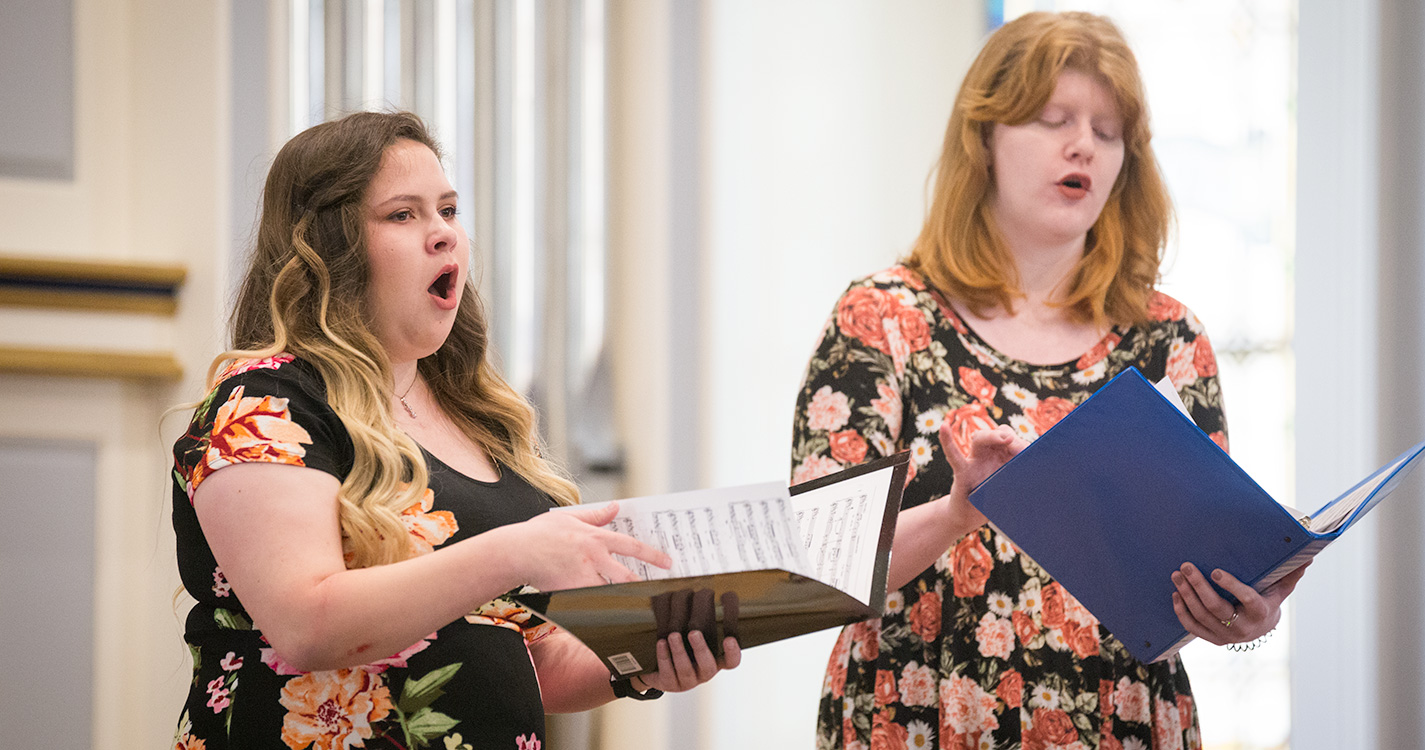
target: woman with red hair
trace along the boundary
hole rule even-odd
[[[1186,307],[1155,288],[1171,218],[1170,202],[1152,150],[1145,98],[1135,58],[1112,21],[1085,13],[1028,13],[991,35],[967,74],[953,108],[934,182],[933,199],[920,235],[905,261],[852,283],[833,311],[806,372],[794,424],[793,477],[800,482],[873,457],[908,448],[914,459],[894,544],[884,616],[844,630],[831,657],[819,712],[818,748],[910,747],[973,748],[1188,748],[1200,746],[1197,715],[1186,675],[1176,655],[1151,665],[1138,662],[1062,586],[988,523],[966,500],[972,487],[1119,372],[1133,365],[1151,380],[1170,378],[1198,425],[1226,448],[1225,421],[1213,350],[1200,322]],[[1300,570],[1260,594],[1219,570],[1210,575],[1239,601],[1235,605],[1217,594],[1201,572],[1187,564],[1175,575],[1174,609],[1189,632],[1215,644],[1251,642],[1273,629]]]

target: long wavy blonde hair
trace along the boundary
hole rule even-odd
[[[339,488],[339,517],[349,567],[368,567],[410,557],[409,536],[400,519],[401,512],[423,499],[429,471],[418,445],[395,425],[392,409],[393,385],[389,362],[365,315],[366,292],[371,280],[363,218],[363,202],[386,149],[401,139],[418,142],[441,154],[422,121],[414,114],[362,112],[312,127],[294,137],[279,151],[268,174],[255,247],[231,317],[232,348],[215,358],[207,374],[210,388],[224,362],[288,352],[315,366],[325,382],[328,401],[350,434],[354,449],[353,467]],[[477,290],[467,281],[452,330],[440,350],[418,362],[418,370],[447,416],[495,461],[518,474],[561,504],[578,503],[578,488],[542,456],[535,414],[529,403],[505,382],[489,361],[487,326]]]
[[[992,34],[971,66],[957,95],[934,177],[932,201],[923,228],[906,262],[934,284],[978,313],[996,307],[1011,311],[1020,291],[1014,264],[987,204],[993,187],[987,139],[995,123],[1018,125],[1036,119],[1051,96],[1061,73],[1068,68],[1094,76],[1108,87],[1123,118],[1124,162],[1101,215],[1088,233],[1085,252],[1074,271],[1063,304],[1095,324],[1141,322],[1147,318],[1147,307],[1155,286],[1172,218],[1171,203],[1152,150],[1146,99],[1136,60],[1118,28],[1107,18],[1080,12],[1032,12],[1012,21]]]

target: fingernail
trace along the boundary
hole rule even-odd
[[[1175,571],[1171,576],[1172,580],[1175,584],[1181,584],[1184,580],[1182,572]]]
[[[1213,571],[1212,576],[1213,581],[1222,582],[1224,575],[1222,570],[1218,569]]]

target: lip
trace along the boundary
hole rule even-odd
[[[433,278],[427,289],[429,295],[438,307],[445,310],[454,310],[458,305],[460,300],[461,282],[458,264],[450,263],[441,267],[439,271]]]
[[[1070,173],[1061,178],[1056,184],[1060,192],[1064,197],[1074,200],[1082,199],[1092,190],[1092,180],[1088,175],[1081,173]]]

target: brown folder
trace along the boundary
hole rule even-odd
[[[614,674],[626,675],[657,671],[656,641],[672,632],[701,631],[715,653],[720,653],[723,636],[734,635],[743,649],[828,628],[840,626],[879,616],[884,606],[886,571],[908,465],[908,453],[903,452],[788,488],[791,497],[880,471],[889,472],[880,515],[867,520],[876,539],[869,595],[865,601],[831,584],[786,569],[770,568],[607,585],[521,595],[520,602],[571,633],[598,654]]]

